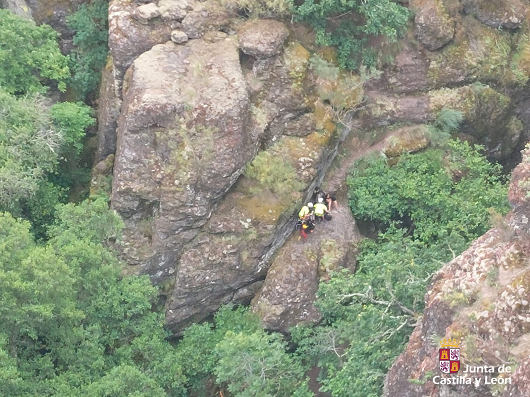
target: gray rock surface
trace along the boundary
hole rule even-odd
[[[11,11],[15,14],[26,19],[33,20],[31,8],[30,8],[25,0],[0,0],[0,8],[7,9]]]
[[[249,20],[240,27],[239,32],[239,42],[240,48],[245,54],[253,56],[259,59],[270,57],[279,53],[282,49],[283,45],[289,34],[288,30],[283,23],[272,20]]]
[[[138,22],[133,16],[136,10],[136,4],[124,2],[117,0],[112,0],[109,5],[109,49],[113,59],[114,70],[115,74],[117,93],[121,97],[121,84],[126,70],[131,66],[133,62],[138,56],[152,48],[154,45],[164,43],[170,40],[170,36],[173,29],[170,24],[153,24],[153,26]]]
[[[243,167],[254,156],[256,143],[249,140],[245,130],[249,101],[240,66],[236,43],[227,40],[213,44],[194,40],[181,47],[171,42],[156,46],[136,60],[126,76],[122,112],[118,124],[118,140],[113,182],[112,205],[125,219],[126,225],[123,252],[128,263],[140,265],[143,272],[151,274],[154,281],[159,281],[176,271],[175,259],[184,245],[198,234],[197,228],[204,224],[220,198],[236,180]]]
[[[161,15],[158,6],[153,3],[149,3],[140,6],[134,11],[133,16],[136,20],[142,23],[147,24],[151,20]]]
[[[163,20],[174,20],[181,21],[186,16],[188,11],[192,9],[190,3],[186,0],[160,0],[158,4],[160,13]]]
[[[188,36],[183,31],[177,30],[173,30],[171,33],[171,40],[176,43],[179,44],[183,43],[189,40]]]
[[[416,11],[415,14],[415,32],[418,39],[421,42],[430,50],[436,50],[442,47],[448,43],[453,39],[455,31],[455,22],[448,14],[445,9],[441,0],[429,0],[425,1],[413,1],[412,5]]]
[[[235,14],[222,6],[220,2],[212,1],[205,3],[199,2],[195,3],[192,10],[188,12],[182,21],[182,29],[188,36],[190,38],[194,39],[202,37],[204,33],[213,30],[220,30],[229,26]]]
[[[465,12],[476,16],[479,21],[488,26],[494,28],[501,28],[514,29],[519,28],[524,20],[529,4],[523,0],[495,0],[494,2],[489,0],[464,0],[463,3]]]
[[[115,153],[117,136],[116,138],[117,121],[120,113],[121,105],[121,101],[117,94],[115,85],[114,72],[110,56],[104,69],[103,68],[99,93],[98,119],[98,147],[96,153],[96,162],[101,161],[109,155]]]

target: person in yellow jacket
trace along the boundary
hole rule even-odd
[[[323,198],[318,198],[318,203],[314,205],[314,214],[317,220],[322,221],[325,215],[325,214],[329,212],[327,207],[323,202]]]
[[[303,221],[312,217],[314,208],[313,203],[309,202],[307,205],[303,206],[299,213],[299,218],[302,222]]]

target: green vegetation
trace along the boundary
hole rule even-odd
[[[57,34],[50,26],[44,25],[38,27],[29,21],[15,15],[9,11],[0,9],[0,89],[8,94],[23,95],[27,93],[45,92],[50,83],[57,84],[61,91],[65,90],[69,72],[67,58],[62,55],[57,45]]]
[[[58,103],[50,107],[47,100],[39,93],[47,91],[46,84],[57,83],[62,89],[69,74],[67,59],[60,54],[55,32],[49,27],[44,25],[37,27],[33,24],[4,10],[0,11],[0,211],[8,211],[14,216],[29,220],[37,240],[46,238],[46,229],[53,222],[56,204],[67,202],[69,189],[77,182],[86,180],[89,172],[79,172],[77,165],[82,147],[86,129],[95,123],[90,108],[80,103]]]
[[[428,243],[448,236],[457,234],[469,241],[483,234],[488,229],[489,208],[494,207],[500,212],[506,212],[508,208],[506,201],[506,189],[500,184],[501,166],[490,164],[479,152],[480,148],[453,140],[449,145],[449,150],[435,149],[420,154],[403,156],[396,166],[390,167],[383,161],[374,164],[361,175],[349,179],[350,193],[350,205],[356,217],[375,222],[383,229],[395,223],[401,228],[405,228],[414,238]]]
[[[95,124],[95,120],[91,114],[92,112],[90,108],[82,103],[76,103],[64,102],[53,105],[50,110],[50,115],[54,123],[60,130],[62,132],[64,144],[65,145],[74,149],[77,155],[80,153],[83,147],[82,140],[85,134],[85,130],[89,127]]]
[[[377,52],[370,44],[375,39],[382,38],[387,42],[395,42],[405,31],[409,15],[408,9],[390,0],[327,0],[317,2],[313,0],[303,0],[300,5],[294,7],[294,14],[298,20],[306,22],[312,25],[316,32],[316,41],[317,45],[334,46],[338,49],[338,61],[341,68],[356,70],[362,65],[374,68],[377,64]]]
[[[73,89],[76,100],[86,101],[95,99],[95,95],[98,89],[102,70],[105,65],[108,52],[108,0],[94,0],[87,4],[82,4],[76,12],[69,17],[68,22],[70,28],[74,29],[76,33],[73,40],[74,48],[72,52],[69,56],[69,65],[72,72],[72,76],[69,83]]]
[[[44,245],[35,245],[27,222],[14,220],[8,213],[0,215],[0,334],[0,379],[3,394],[11,396],[102,396],[151,395],[155,396],[182,395],[184,378],[176,354],[165,339],[167,335],[163,328],[163,315],[150,311],[157,298],[157,291],[146,276],[121,277],[119,260],[102,245],[105,241],[116,237],[121,227],[121,219],[108,208],[106,200],[100,199],[90,203],[85,202],[78,206],[71,204],[58,207],[57,223],[50,230],[50,240]]]
[[[402,348],[423,309],[426,285],[439,266],[464,250],[469,242],[486,231],[491,214],[503,214],[509,209],[499,167],[486,162],[479,149],[457,141],[419,154],[403,156],[391,167],[384,158],[366,164],[348,178],[350,207],[357,218],[375,224],[381,232],[377,239],[361,242],[357,273],[337,272],[319,288],[317,304],[324,318],[316,327],[295,327],[290,345],[281,334],[264,332],[257,317],[244,308],[221,307],[211,322],[191,325],[173,345],[169,343],[157,290],[146,276],[123,276],[121,263],[110,246],[119,241],[123,223],[104,197],[67,204],[71,191],[86,172],[78,168],[86,129],[94,124],[90,109],[81,103],[60,103],[50,106],[41,95],[52,85],[64,90],[70,72],[56,42],[56,34],[48,27],[37,27],[0,9],[0,319],[0,383],[5,396],[77,397],[136,396],[172,397],[224,395],[228,397],[311,397],[306,370],[318,365],[322,389],[335,397],[379,397],[386,372]],[[395,40],[407,20],[408,13],[391,0],[305,2],[295,8],[299,16],[316,26],[321,41],[339,45],[341,66],[352,68],[374,63],[368,40],[380,36]],[[77,29],[71,83],[79,98],[90,98],[95,91],[106,53],[106,2],[98,0],[81,7],[69,22]],[[293,165],[275,148],[260,153],[246,169],[244,175],[280,196],[303,189]],[[433,129],[450,135],[462,122],[462,111],[441,109]],[[315,56],[310,65],[320,77],[341,81],[341,71]],[[187,149],[181,162],[199,167],[197,157],[184,131],[176,131]],[[320,266],[332,267],[333,243],[328,241]],[[266,12],[282,12],[285,2],[259,2]],[[343,94],[325,97],[332,103],[348,103]],[[203,130],[205,145],[214,145],[212,130]],[[461,304],[469,297],[453,296],[450,304]],[[487,279],[493,284],[498,275],[491,272]],[[251,13],[261,13],[238,2]],[[355,88],[357,80],[344,87]]]

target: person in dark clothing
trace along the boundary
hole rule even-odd
[[[313,192],[311,203],[318,203],[319,201],[318,199],[320,198],[325,199],[326,195],[320,188],[320,187],[316,186]]]
[[[332,193],[327,193],[325,197],[325,201],[326,201],[328,207],[328,211],[331,212],[331,210],[333,203],[335,206],[335,208],[338,212],[338,205],[336,197],[336,195]]]

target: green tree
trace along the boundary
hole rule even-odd
[[[286,352],[286,344],[279,333],[268,334],[261,330],[252,334],[228,332],[220,343],[216,347],[216,352],[220,358],[215,370],[218,383],[226,383],[230,392],[236,397],[258,397],[279,396],[291,397],[300,386],[304,371],[301,365]]]
[[[69,76],[68,59],[60,53],[57,41],[57,34],[50,26],[44,25],[39,26],[6,10],[0,10],[0,89],[8,93],[20,95],[28,93],[42,92],[46,91],[46,85],[52,82],[58,84],[58,88],[63,91],[66,87],[65,82]]]
[[[95,120],[92,116],[92,111],[90,107],[79,102],[77,103],[63,102],[53,105],[50,109],[50,115],[54,124],[62,133],[63,143],[66,147],[66,149],[74,149],[76,154],[80,153],[83,147],[83,139],[87,129],[95,124]]]
[[[403,155],[396,166],[389,166],[386,161],[382,160],[349,178],[350,206],[356,218],[374,222],[382,228],[387,227],[393,222],[397,222],[416,238],[428,243],[438,237],[458,233],[468,241],[481,235],[487,230],[491,207],[495,207],[501,212],[505,212],[509,209],[506,197],[506,187],[502,185],[501,169],[500,165],[492,165],[481,155],[479,146],[472,147],[466,143],[453,141],[449,143],[449,150],[435,149],[413,155]]]
[[[78,206],[71,204],[62,206],[57,210],[58,220],[50,231],[51,238],[45,245],[36,245],[29,231],[29,223],[16,220],[6,213],[0,216],[0,314],[3,320],[0,326],[0,359],[2,363],[0,378],[5,379],[12,392],[9,396],[71,396],[144,395],[185,396],[185,378],[176,352],[167,341],[167,334],[163,327],[163,316],[151,310],[159,295],[146,276],[120,276],[121,265],[114,254],[103,245],[106,241],[115,239],[121,227],[121,220],[114,212],[109,210],[105,199],[99,199],[94,202],[85,202]]]

